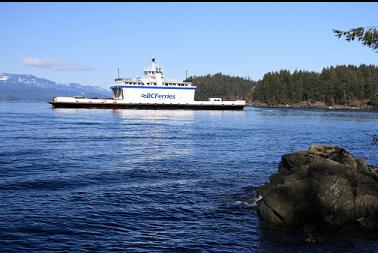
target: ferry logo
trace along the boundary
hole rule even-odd
[[[171,95],[169,94],[165,95],[161,95],[157,93],[145,93],[147,94],[142,94],[141,96],[142,98],[153,99],[175,99],[175,95]]]

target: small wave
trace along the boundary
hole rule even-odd
[[[257,206],[257,202],[262,198],[261,196],[257,194],[257,187],[251,186],[244,188],[242,193],[236,194],[232,194],[230,197],[229,195],[228,199],[224,205],[222,206],[228,209],[242,209],[246,208],[249,210],[255,210]]]
[[[198,179],[183,179],[179,180],[175,180],[171,181],[172,180],[167,181],[152,183],[140,183],[129,185],[128,184],[127,188],[155,188],[172,186],[179,185],[183,185],[192,184],[197,182],[201,180]]]
[[[21,181],[17,182],[1,183],[0,185],[0,189],[3,190],[16,190],[37,189],[60,189],[66,187],[67,187],[67,182],[59,180],[39,180],[35,181]]]
[[[74,125],[100,125],[105,123],[97,122],[75,122]],[[72,124],[71,122],[67,123],[71,125]]]
[[[259,195],[254,198],[252,200],[249,204],[251,207],[257,207],[257,202],[262,199],[262,196]]]

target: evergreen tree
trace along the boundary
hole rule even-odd
[[[368,28],[361,27],[357,27],[359,28],[354,28],[347,31],[343,31],[335,29],[333,29],[333,31],[338,38],[341,38],[343,35],[347,41],[355,40],[356,38],[360,41],[361,41],[363,45],[373,49],[374,50],[378,49],[378,32],[376,28],[374,27],[366,27]]]

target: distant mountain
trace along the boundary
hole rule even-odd
[[[86,86],[75,83],[63,84],[59,84],[46,79],[36,77],[32,75],[20,74],[9,74],[5,73],[0,75],[0,100],[15,101],[48,101],[57,96],[83,96],[91,98],[92,97],[111,97],[111,93],[110,89],[105,89],[94,86]]]

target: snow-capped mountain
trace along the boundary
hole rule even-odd
[[[47,101],[56,96],[74,96],[97,97],[111,97],[110,89],[105,89],[94,86],[86,86],[75,83],[63,84],[59,84],[46,79],[36,77],[32,75],[20,74],[12,74],[4,73],[0,75],[0,100],[12,100],[35,101]]]

